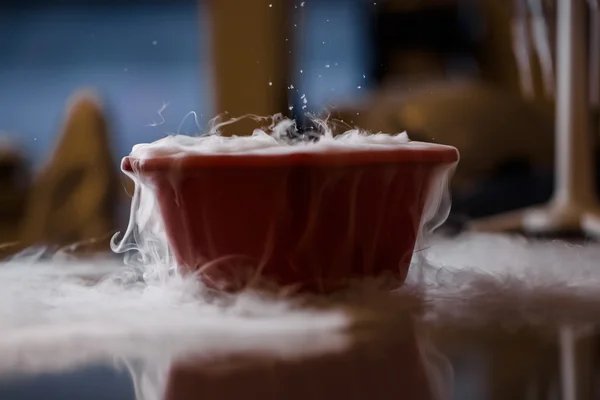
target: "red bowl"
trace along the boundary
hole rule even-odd
[[[452,169],[458,159],[457,149],[447,146],[411,142],[401,146],[314,152],[295,152],[283,154],[191,154],[178,157],[160,156],[148,158],[125,157],[122,170],[132,173],[154,190],[171,247],[181,272],[196,272],[210,286],[230,290],[240,289],[256,278],[282,286],[293,286],[303,290],[325,292],[343,287],[353,280],[392,272],[400,286],[406,277],[428,198],[434,194],[436,178]]]

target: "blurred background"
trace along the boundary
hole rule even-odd
[[[132,188],[119,171],[120,161],[136,143],[151,142],[170,133],[198,134],[214,116],[227,111],[231,115],[284,113],[306,127],[306,113],[331,116],[367,130],[394,133],[406,130],[412,139],[455,145],[462,155],[452,186],[453,208],[449,223],[459,229],[466,221],[544,202],[552,195],[554,176],[553,170],[556,54],[556,1],[539,0],[4,0],[0,5],[0,258],[40,244],[65,251],[107,251],[110,236],[126,225]],[[123,398],[132,398],[129,380],[104,369],[64,378],[77,384],[75,397],[107,398],[100,388],[107,381],[119,380]],[[69,398],[51,378],[43,377],[40,386],[23,384],[17,397],[12,387],[0,385],[0,398],[49,398]],[[458,398],[480,398],[481,367],[456,367]],[[597,137],[597,98],[589,102],[593,137]],[[589,59],[600,46],[590,38]],[[590,93],[598,93],[598,81],[590,80]],[[98,390],[85,389],[88,382],[98,382]],[[519,353],[529,353],[532,345],[528,343]]]
[[[234,116],[251,112],[264,115],[281,112],[303,123],[306,113],[326,114],[370,131],[399,132],[407,130],[412,139],[455,145],[461,151],[461,162],[453,184],[454,207],[451,221],[459,222],[545,201],[552,192],[554,109],[555,26],[554,3],[541,0],[503,2],[492,0],[256,0],[243,2],[232,0],[5,0],[0,7],[0,187],[0,240],[8,253],[41,242],[60,246],[95,238],[103,242],[127,220],[127,183],[120,177],[119,163],[135,143],[149,142],[174,132],[194,134],[202,130],[211,118],[225,111]]]

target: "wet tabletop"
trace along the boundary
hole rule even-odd
[[[255,393],[260,398],[308,398],[343,393],[348,400],[365,394],[380,400],[416,392],[414,399],[437,390],[458,399],[519,398],[529,393],[558,393],[562,390],[586,391],[597,366],[593,350],[596,340],[595,327],[600,317],[600,272],[595,268],[600,250],[597,245],[574,246],[552,242],[537,243],[506,237],[470,237],[438,241],[429,249],[427,259],[414,268],[403,288],[393,293],[381,290],[374,281],[348,291],[331,297],[287,297],[248,292],[233,296],[215,296],[193,280],[175,279],[152,286],[115,260],[61,261],[10,264],[0,267],[0,399],[54,398],[96,398],[185,399],[198,394],[221,400]]]

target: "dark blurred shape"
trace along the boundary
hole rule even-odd
[[[465,7],[462,1],[408,1],[397,0],[385,2],[378,8],[374,18],[374,76],[377,82],[381,83],[390,77],[402,75],[411,79],[435,76],[440,77],[448,75],[465,66],[464,61],[475,57],[479,46],[477,31],[472,25],[478,15],[469,15],[470,9]]]
[[[18,236],[18,230],[24,214],[26,201],[28,194],[28,171],[26,162],[17,150],[8,145],[0,145],[0,258],[14,250]]]

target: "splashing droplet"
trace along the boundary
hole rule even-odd
[[[294,85],[291,85],[287,88],[290,90],[294,89]]]

